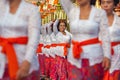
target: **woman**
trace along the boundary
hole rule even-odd
[[[60,2],[63,7],[63,8],[67,14],[68,17],[70,22],[70,31],[72,34],[72,43],[70,51],[67,57],[68,59],[69,64],[68,67],[68,79],[71,80],[102,80],[103,76],[103,70],[109,69],[110,65],[111,52],[110,51],[110,41],[108,27],[106,14],[104,10],[95,8],[95,7],[91,5],[97,0],[76,0],[77,2],[77,6],[74,5],[71,1],[72,0],[60,0]],[[101,36],[102,34],[102,46],[100,43],[98,38],[99,36],[99,32]],[[67,5],[68,4],[70,5]]]
[[[45,39],[44,41],[45,37],[46,33],[45,34],[46,31],[44,30],[46,30],[44,26],[44,24],[41,28],[41,31],[39,44],[37,50],[38,57],[40,66],[40,73],[41,79],[45,77],[45,55],[42,51],[42,50],[44,47],[44,43]]]
[[[111,51],[112,55],[111,62],[111,66],[109,70],[110,71],[107,71],[105,75],[104,80],[120,80],[120,48],[119,50],[120,46],[120,19],[113,11],[114,7],[116,6],[119,1],[120,0],[100,0],[101,8],[105,10],[107,13],[108,22],[109,26],[110,36],[111,41],[111,45],[112,49],[111,47],[112,53]]]
[[[66,21],[61,19],[62,20],[59,20],[57,27],[59,32],[56,34],[57,43],[56,50],[57,54],[56,52],[56,59],[55,57],[56,61],[56,68],[55,72],[56,70],[55,75],[51,76],[51,79],[54,80],[67,80],[68,76],[67,78],[67,64],[66,66],[67,62],[66,63],[67,58],[66,60],[68,52],[68,48],[70,47],[70,43],[71,37],[67,32],[65,32],[67,26],[67,22]]]
[[[1,54],[3,59],[8,60],[4,63],[5,67],[3,67],[3,72],[0,72],[1,73],[3,73],[3,76],[1,76],[1,80],[5,80],[9,79],[14,80],[38,80],[38,77],[39,65],[37,57],[35,53],[36,53],[36,49],[39,41],[40,27],[40,15],[38,11],[38,8],[33,5],[28,3],[23,0],[0,0],[0,21],[0,45],[2,49],[0,53]]]
[[[56,34],[58,33],[57,26],[58,20],[56,20],[50,27],[50,28],[52,32],[50,36],[51,42],[50,53],[51,57],[50,70],[50,78],[54,78],[52,77],[56,75],[56,56],[57,52],[56,49],[57,43]]]
[[[44,49],[43,47],[42,51],[45,55],[45,73],[46,77],[49,77],[50,71],[50,48],[51,42],[50,37],[48,33],[49,28],[48,30],[49,26],[48,28],[49,23],[47,23],[46,25],[45,23],[44,29],[45,27],[46,35],[43,37],[45,37],[44,40]]]
[[[40,40],[42,41],[40,42],[41,44],[39,44],[39,46],[37,50],[38,54],[39,53],[43,56],[40,56],[39,61],[40,59],[40,69],[41,75],[40,73],[41,79],[47,79],[45,78],[49,77],[50,68],[49,70],[50,64],[50,48],[51,42],[50,37],[48,33],[48,25],[49,23],[45,24],[44,24],[42,28],[43,30],[43,35],[42,35]],[[43,37],[43,41],[41,40]],[[42,43],[42,42],[43,42],[44,43]],[[41,54],[41,53],[42,53],[43,54]]]

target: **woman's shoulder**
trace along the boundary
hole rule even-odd
[[[107,14],[106,15],[106,11],[100,8],[98,8],[94,7],[94,14],[93,12],[94,16],[94,19],[98,21],[99,21],[103,18],[107,19],[106,18]]]
[[[6,3],[6,1],[4,0],[0,0],[0,7],[1,9],[4,8],[4,7]]]
[[[32,11],[37,9],[38,11],[38,7],[31,3],[27,2],[23,0],[23,4],[24,8],[27,8],[27,10]]]
[[[115,18],[115,25],[116,23],[119,27],[120,25],[120,17],[118,15],[114,14]]]
[[[74,13],[80,10],[78,6],[73,6],[70,11],[71,12],[73,13],[74,11]]]
[[[70,37],[72,37],[72,35],[69,31],[65,30],[66,34]]]
[[[58,36],[62,35],[62,33],[58,31],[59,32],[55,35]]]
[[[94,9],[96,14],[105,14],[107,12],[101,8],[96,8],[98,7],[93,6],[93,10]]]

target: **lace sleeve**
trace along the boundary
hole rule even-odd
[[[100,19],[100,35],[102,43],[103,51],[105,57],[110,58],[111,58],[111,50],[110,39],[110,35],[109,37],[110,33],[109,35],[108,25],[108,21],[107,19],[106,12],[105,11],[101,10]]]
[[[73,2],[72,4],[71,0],[59,0],[61,4],[67,15],[68,15],[70,10],[71,10],[72,7],[74,7]]]
[[[53,31],[55,35],[58,33],[57,25],[58,25],[59,20],[56,20],[53,25]]]
[[[28,20],[28,42],[26,51],[25,60],[29,61],[31,63],[33,59],[34,54],[35,55],[38,43],[39,43],[40,35],[39,37],[40,33],[41,22],[40,18],[41,20],[40,15],[39,11],[38,13],[38,8],[33,6],[34,7],[30,7],[28,10],[30,13]]]
[[[52,33],[52,29],[51,25],[54,23],[52,22],[53,21],[49,22],[47,26],[47,30],[49,35]]]
[[[120,45],[118,45],[118,49],[117,47],[118,52],[120,55]],[[119,54],[118,57],[119,56],[120,56]],[[119,59],[120,59],[120,58],[119,57]]]
[[[119,27],[120,27],[120,17],[117,17],[119,16],[115,14],[113,15],[117,18],[116,19],[115,25]],[[118,53],[120,54],[120,45],[118,45],[117,50]],[[119,35],[118,37],[120,37]],[[120,32],[119,31],[119,33],[120,33]],[[119,55],[119,56],[120,56],[120,55]]]

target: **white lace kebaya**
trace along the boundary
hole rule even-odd
[[[61,44],[68,44],[69,45],[71,41],[71,36],[69,32],[67,31],[66,30],[66,35],[62,34],[64,33],[58,32],[56,36],[56,37],[58,45]],[[66,55],[64,53],[64,46],[58,46],[56,47],[57,55],[57,56],[64,57],[65,59]],[[69,52],[69,48],[68,46],[67,52]],[[67,54],[68,56],[68,53]]]
[[[120,19],[115,13],[114,15],[114,19],[113,24],[109,27],[110,35],[111,42],[119,42],[120,43]],[[116,70],[120,70],[120,44],[114,46],[113,47],[114,52],[111,59],[111,64],[110,73],[111,73]]]
[[[27,45],[19,44],[13,44],[14,46],[14,50],[15,50],[19,65],[25,60],[29,61],[31,64],[30,73],[35,70],[38,70],[39,66],[36,54],[36,49],[39,41],[40,27],[41,26],[40,13],[38,12],[38,8],[33,5],[28,3],[23,0],[21,2],[15,14],[10,13],[9,4],[7,0],[0,0],[0,37],[7,38],[12,38],[21,37],[25,36],[28,37],[28,41]],[[1,55],[3,53],[1,52],[0,52]],[[2,73],[1,71],[0,73]],[[4,57],[5,59],[5,56]]]
[[[80,9],[79,7],[74,5],[70,0],[60,0],[60,2],[63,7],[63,8],[67,14],[70,21],[70,31],[72,35],[72,40],[80,42],[87,40],[93,39],[94,38],[98,38],[100,33],[102,40],[101,38],[102,43],[102,47],[100,43],[96,44],[91,44],[93,45],[89,44],[91,45],[82,46],[83,51],[80,58],[79,59],[75,59],[73,56],[73,52],[71,47],[69,54],[68,55],[68,60],[71,64],[77,66],[75,67],[81,68],[81,59],[86,58],[84,59],[89,59],[90,65],[90,66],[94,65],[98,63],[101,63],[103,59],[103,57],[106,57],[111,58],[110,45],[110,41],[108,27],[107,17],[105,11],[101,9],[98,9],[93,6],[91,6],[92,8],[88,19],[84,20],[83,20],[79,18],[80,14]],[[72,47],[74,46],[72,45],[71,45]]]

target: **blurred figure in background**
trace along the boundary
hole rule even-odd
[[[1,49],[0,54],[0,65],[2,65],[0,68],[0,80],[35,80],[39,80],[39,67],[38,60],[36,54],[36,50],[40,37],[39,39],[40,29],[41,24],[40,13],[38,12],[38,8],[33,5],[28,3],[23,0],[0,0],[0,45]]]
[[[101,8],[105,10],[107,14],[108,21],[110,34],[111,44],[111,48],[112,46],[111,51],[112,49],[111,53],[112,55],[111,62],[111,66],[108,72],[107,70],[104,76],[104,80],[120,80],[120,17],[117,16],[113,11],[113,10],[117,4],[118,4],[119,0],[100,0]]]
[[[38,57],[40,66],[39,65],[40,71],[40,79],[44,78],[45,76],[46,78],[45,73],[45,55],[42,51],[44,47],[44,42],[45,40],[46,30],[44,26],[45,26],[44,24],[41,28],[40,39],[38,47],[36,52],[37,52]]]

